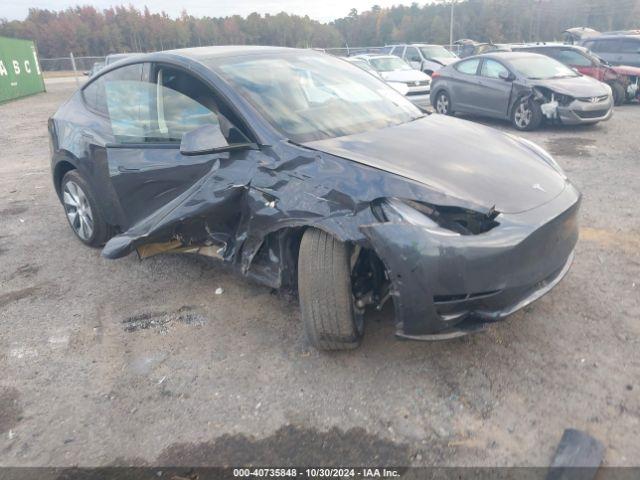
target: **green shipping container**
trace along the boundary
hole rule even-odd
[[[0,37],[0,103],[10,100],[45,91],[45,87],[44,82],[38,61],[35,47],[33,41]]]

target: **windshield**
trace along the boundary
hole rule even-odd
[[[370,61],[372,65],[377,71],[382,72],[386,72],[402,70],[412,70],[412,67],[403,60],[397,57],[393,57],[389,57],[375,58],[371,58]]]
[[[293,141],[299,143],[354,134],[408,122],[422,116],[420,110],[384,82],[348,63],[326,55],[308,52],[297,54],[281,54],[211,59],[210,65],[241,94],[277,129]]]
[[[425,58],[457,58],[456,55],[445,48],[441,46],[424,46],[419,48]]]
[[[348,61],[353,64],[366,71],[373,74],[377,75],[377,73],[375,69],[365,61],[364,60],[356,59],[349,59]]]
[[[522,75],[529,79],[543,79],[562,78],[575,77],[580,76],[574,70],[555,60],[548,57],[540,56],[530,57],[528,56],[519,58],[511,59],[510,61],[514,68]]]

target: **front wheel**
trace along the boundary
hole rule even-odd
[[[511,120],[514,127],[521,131],[529,131],[534,130],[539,127],[542,122],[542,117],[543,115],[539,104],[531,99],[529,97],[518,101],[512,111]]]
[[[356,308],[351,284],[351,246],[342,242],[322,231],[315,229],[307,229],[303,235],[300,247],[298,265],[298,283],[300,306],[305,333],[310,343],[319,350],[342,350],[356,348],[360,344],[364,330],[363,317],[364,313]]]

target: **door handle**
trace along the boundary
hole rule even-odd
[[[82,131],[81,134],[81,136],[87,138],[85,139],[94,140],[94,138],[95,138],[93,134],[87,131]]]
[[[120,166],[117,167],[117,168],[119,172],[123,173],[138,172],[141,170],[138,168],[131,168]]]

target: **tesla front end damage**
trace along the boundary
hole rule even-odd
[[[569,271],[577,238],[580,195],[548,153],[529,141],[474,123],[438,115],[425,115],[388,85],[354,66],[318,52],[280,48],[208,47],[145,55],[103,69],[51,117],[49,125],[53,148],[53,180],[71,227],[81,241],[90,246],[104,246],[103,256],[114,259],[136,251],[141,258],[164,252],[186,252],[216,257],[249,278],[271,287],[298,292],[304,329],[311,344],[322,349],[343,349],[357,347],[363,335],[365,310],[392,300],[398,337],[417,339],[444,339],[473,332],[518,310],[548,292]],[[130,109],[132,102],[145,108]]]

